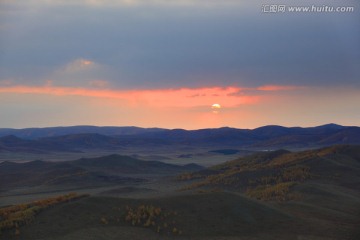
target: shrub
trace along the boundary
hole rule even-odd
[[[15,229],[15,234],[19,236],[20,232],[19,227],[30,223],[40,211],[47,208],[60,203],[72,201],[81,198],[88,196],[89,195],[73,193],[69,193],[69,194],[53,197],[35,201],[30,203],[14,205],[8,207],[0,208],[0,235],[3,230]]]
[[[250,197],[255,198],[261,200],[270,201],[268,200],[282,201],[286,201],[294,198],[296,196],[288,193],[290,193],[290,188],[297,184],[294,182],[287,182],[285,183],[281,183],[274,185],[270,185],[262,186],[264,185],[259,186],[254,189],[250,189],[245,193]]]
[[[132,207],[126,206],[126,212],[125,221],[129,223],[133,226],[136,226],[150,228],[159,233],[174,234],[178,234],[182,231],[179,231],[175,224],[174,218],[178,213],[174,211],[166,211],[160,207],[156,207],[152,205],[140,205],[136,207]]]

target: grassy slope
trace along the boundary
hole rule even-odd
[[[268,153],[261,153],[248,156],[224,163],[198,172],[187,174],[183,174],[179,178],[183,180],[198,180],[190,188],[206,186],[211,187],[220,187],[240,191],[251,191],[262,190],[267,187],[282,188],[286,185],[292,186],[307,181],[319,181],[325,183],[343,186],[344,187],[359,190],[360,176],[360,146],[335,146],[327,148],[294,153],[283,150],[280,150]]]
[[[307,186],[307,190],[316,189],[317,194],[312,194],[303,201],[292,201],[284,203],[266,203],[251,199],[238,194],[224,192],[197,194],[151,199],[126,199],[106,197],[92,197],[56,206],[40,213],[30,225],[23,227],[19,238],[12,237],[12,233],[8,233],[4,239],[48,240],[89,239],[173,239],[225,239],[233,237],[237,239],[302,239],[352,239],[356,240],[358,215],[354,209],[359,209],[359,197],[355,197],[338,189],[334,192],[330,189],[323,189],[322,186]],[[159,234],[150,229],[141,227],[134,227],[124,220],[126,213],[126,206],[138,206],[143,204],[160,207],[165,211],[176,211],[176,215],[173,219],[177,228],[182,230],[183,234],[179,236]],[[330,196],[323,193],[319,194],[319,187]],[[338,207],[338,201],[345,204]],[[106,225],[101,219],[106,219]]]
[[[296,219],[270,206],[236,195],[228,193],[211,193],[153,199],[127,199],[96,197],[92,197],[57,206],[40,213],[31,225],[26,226],[21,229],[20,239],[71,239],[71,236],[78,236],[85,233],[82,239],[89,239],[83,229],[88,229],[98,236],[107,236],[100,239],[127,239],[128,234],[137,234],[138,239],[155,239],[159,237],[164,237],[168,235],[159,235],[153,231],[139,227],[133,227],[124,220],[126,205],[135,206],[142,204],[149,204],[160,207],[165,210],[176,211],[177,215],[173,218],[177,227],[182,230],[184,237],[188,237],[225,236],[257,236],[261,228],[261,234],[268,234],[276,236],[293,236],[300,229],[295,222]],[[109,222],[105,225],[100,218],[104,218]],[[284,227],[292,229],[288,232],[283,232]],[[106,235],[109,228],[111,235]]]

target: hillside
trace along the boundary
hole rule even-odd
[[[0,182],[8,191],[1,192],[3,198],[20,204],[0,208],[0,239],[48,240],[91,239],[115,240],[122,239],[193,239],[201,240],[266,239],[359,240],[360,204],[360,145],[338,145],[319,149],[296,152],[281,150],[262,152],[243,157],[204,169],[194,164],[179,166],[153,161],[141,161],[130,156],[112,155],[96,158],[84,158],[68,162],[54,162],[34,161],[22,164],[18,163],[4,162],[0,164]],[[79,192],[70,194],[63,187],[67,185],[75,188]],[[42,195],[42,186],[48,186],[52,192]],[[222,149],[227,153],[232,153],[233,149]],[[12,224],[21,219],[20,224]]]
[[[295,228],[301,225],[295,223],[296,219],[274,208],[237,195],[226,193],[216,193],[212,194],[188,195],[181,196],[150,199],[131,199],[99,197],[84,198],[70,203],[60,204],[39,214],[32,223],[20,228],[19,237],[5,231],[5,236],[9,239],[105,239],[191,239],[208,239],[212,237],[241,235],[250,236],[258,235],[256,229],[262,228],[260,235],[272,234],[280,235],[283,228],[290,227],[293,232],[282,235],[295,237],[304,228]],[[125,220],[129,206],[133,208],[139,206],[157,206],[163,214],[156,220],[156,225],[161,226],[158,234],[152,227],[134,226]],[[182,233],[172,231],[174,227]],[[167,225],[172,226],[168,232]]]
[[[194,173],[184,174],[178,177],[181,180],[195,180],[188,189],[203,187],[218,187],[243,192],[252,197],[268,200],[286,200],[296,198],[296,194],[291,194],[293,189],[297,186],[307,182],[314,182],[335,185],[360,192],[360,145],[339,145],[315,150],[311,150],[300,152],[290,152],[285,150],[281,150],[259,153],[241,158],[208,168]]]
[[[199,240],[270,239],[285,240],[294,239],[329,240],[357,240],[360,233],[358,227],[359,213],[353,210],[359,207],[359,197],[349,197],[344,193],[335,193],[311,199],[309,201],[274,204],[257,201],[237,194],[226,192],[215,192],[211,193],[199,193],[158,198],[136,199],[92,196],[69,202],[55,205],[41,212],[29,223],[19,228],[17,232],[3,231],[3,239],[40,240],[98,239],[102,240],[149,239],[195,239]],[[150,225],[146,223],[149,213],[152,214]],[[141,220],[132,223],[132,218]],[[339,205],[337,201],[341,201],[344,205]]]

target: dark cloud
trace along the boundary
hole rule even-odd
[[[359,87],[360,65],[360,37],[359,4],[352,1],[340,1],[344,5],[355,5],[355,13],[275,14],[261,14],[261,3],[249,4],[245,8],[243,3],[210,7],[191,5],[168,5],[106,6],[98,7],[57,5],[39,7],[31,11],[21,11],[20,6],[5,11],[1,18],[0,37],[0,81],[9,79],[22,84],[40,84],[46,80],[55,76],[57,81],[61,83],[61,75],[57,74],[62,67],[79,59],[88,59],[102,66],[101,71],[80,74],[66,75],[64,81],[69,81],[69,77],[83,78],[84,82],[100,79],[109,81],[112,86],[120,88],[158,88],[193,87],[212,85],[220,85],[257,86],[274,84],[297,85],[347,85]]]

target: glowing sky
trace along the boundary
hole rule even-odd
[[[228,126],[242,128],[254,128],[259,126],[273,124],[289,126],[314,126],[332,122],[345,125],[360,125],[360,6],[358,1],[296,1],[296,6],[309,5],[354,6],[354,13],[261,13],[263,4],[273,4],[275,1],[209,0],[58,0],[0,0],[0,128],[11,127],[15,128],[76,125],[98,125],[155,127],[192,129]],[[290,4],[294,1],[276,1],[276,4]]]

